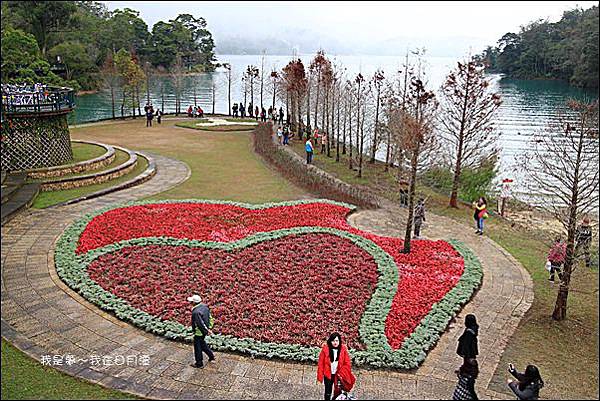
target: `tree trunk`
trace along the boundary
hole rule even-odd
[[[326,126],[325,124],[326,130],[327,139],[326,146],[326,151],[327,157],[331,157],[331,151],[330,153],[331,145],[331,136],[330,117],[329,112],[330,104],[329,100],[330,96],[330,91],[329,87],[326,91],[325,104],[325,109],[324,113],[326,116]]]
[[[112,113],[112,118],[115,119],[115,103],[114,88],[115,87],[111,86],[111,95]]]
[[[336,162],[340,162],[340,89],[338,86],[337,97],[337,106],[336,110],[337,114],[336,129]]]
[[[348,117],[348,103],[347,98],[344,103],[343,120],[343,126],[342,147],[342,154],[346,154],[346,125]]]
[[[315,104],[315,116],[314,120],[315,124],[315,128],[318,124],[318,107],[319,103],[320,87],[320,78],[321,80],[320,73],[321,75],[320,71],[319,71],[317,79],[317,90]]]
[[[353,147],[352,126],[352,95],[350,95],[350,101],[348,117],[349,121],[349,169],[353,171]]]
[[[575,177],[573,183],[569,211],[569,215],[567,235],[567,241],[566,256],[563,268],[563,272],[558,293],[554,311],[552,315],[552,319],[560,321],[566,319],[568,295],[572,270],[575,259],[575,243],[577,223],[577,211],[579,203],[579,193],[580,177],[579,173],[581,166],[581,159],[584,137],[584,125],[582,124],[577,151],[577,155],[573,177]]]
[[[380,93],[378,89],[377,96],[376,111],[375,118],[375,122],[373,140],[371,156],[370,163],[375,163],[376,152],[377,144],[377,135],[378,123],[379,113],[380,97]]]
[[[306,108],[307,114],[307,122],[306,126],[309,133],[311,129],[310,104],[310,79],[308,80],[307,91],[307,110]]]
[[[409,187],[409,191],[408,198],[409,196],[408,213],[405,235],[403,253],[410,253],[411,249],[411,243],[413,222],[414,206],[415,189],[416,185],[416,179],[418,163],[418,156],[420,149],[420,144],[418,141],[411,158],[411,173]]]
[[[299,90],[297,94],[298,99],[297,104],[297,118],[298,124],[297,131],[300,138],[301,138],[302,133],[300,131],[302,123],[301,104],[301,98]]]
[[[386,154],[385,167],[384,171],[388,171],[390,161],[391,151],[391,136],[390,131],[391,130],[387,129],[386,148]]]
[[[462,155],[457,157],[455,168],[453,181],[451,194],[449,203],[449,207],[458,208],[457,200],[457,196],[459,187],[459,183],[461,171],[461,163]],[[460,154],[462,154],[462,146],[459,146]]]
[[[231,116],[232,107],[231,104],[231,65],[228,71],[228,116]]]

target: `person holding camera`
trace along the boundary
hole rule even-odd
[[[508,386],[518,398],[520,400],[539,400],[539,392],[542,387],[543,389],[544,383],[538,369],[535,365],[528,365],[524,373],[517,372],[513,364],[509,364],[508,372],[518,380],[514,381],[509,378],[507,382]]]

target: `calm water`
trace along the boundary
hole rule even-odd
[[[571,87],[562,82],[502,79],[497,75],[492,75],[493,81],[504,101],[497,114],[497,122],[500,133],[499,144],[501,148],[500,169],[500,178],[509,177],[515,179],[515,192],[524,191],[519,184],[520,178],[515,172],[514,162],[522,153],[532,135],[541,129],[556,116],[556,111],[569,98],[583,99],[597,97],[597,92],[587,91]],[[207,112],[212,112],[212,87],[215,86],[215,113],[227,113],[228,101],[226,72],[221,69],[215,73],[184,77],[182,110],[186,110],[188,105],[199,104]],[[388,78],[401,67],[404,57],[371,56],[330,56],[333,62],[346,69],[348,77],[360,72],[368,79],[377,68],[382,68]],[[77,108],[70,118],[72,123],[82,123],[112,117],[110,93],[99,93],[79,96],[76,100]],[[219,55],[218,61],[232,63],[232,103],[243,101],[243,92],[241,76],[247,65],[253,64],[261,68],[261,57],[250,55]],[[169,77],[163,76],[155,76],[150,79],[150,97],[154,105],[162,108],[164,103],[164,112],[175,112],[175,100],[173,86]],[[426,61],[425,68],[430,88],[438,88],[448,72],[459,59],[428,57]],[[272,89],[267,76],[272,69],[279,70],[290,61],[290,56],[266,56],[264,60],[265,78],[263,97],[263,103],[266,109],[272,102]],[[254,104],[260,104],[260,89],[255,89]],[[312,55],[300,56],[306,67],[310,62]],[[116,115],[120,116],[119,100],[117,100]],[[125,108],[125,115],[129,115],[132,111]],[[141,97],[143,102],[146,96],[145,92]],[[250,103],[250,92],[246,101]]]

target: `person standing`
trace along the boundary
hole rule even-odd
[[[209,362],[215,360],[214,354],[205,341],[206,335],[212,335],[212,320],[208,306],[202,303],[202,299],[199,295],[195,294],[192,296],[187,298],[188,302],[194,303],[195,305],[192,310],[192,319],[191,319],[194,342],[194,350],[195,362],[192,366],[199,368],[203,368],[203,352],[207,354]]]
[[[266,120],[266,111],[263,106],[260,114],[261,118],[262,123],[263,122],[266,122],[267,118]]]
[[[313,151],[313,146],[310,139],[308,139],[305,143],[305,149],[307,157],[307,164],[311,164],[312,163]]]
[[[325,132],[320,136],[321,140],[321,154],[325,153],[327,144],[327,136],[328,136],[326,132]]]
[[[332,333],[327,341],[323,346],[319,355],[317,371],[317,383],[323,383],[325,388],[324,395],[325,400],[336,399],[339,394],[343,391],[350,391],[354,385],[356,380],[351,370],[351,360],[346,346],[342,342],[341,337],[339,333]]]
[[[478,397],[475,391],[475,382],[479,374],[477,359],[471,359],[468,363],[464,363],[456,372],[458,378],[458,382],[453,395],[453,400],[478,400]]]
[[[149,106],[146,110],[146,117],[147,121],[146,123],[146,127],[150,127],[152,126],[152,122],[154,115],[153,109],[152,106]]]
[[[469,362],[478,356],[478,343],[477,339],[479,326],[478,326],[475,315],[469,313],[465,318],[465,329],[463,333],[459,338],[458,345],[456,353],[463,358],[463,364],[471,363]]]
[[[277,130],[277,136],[278,142],[281,146],[282,142],[283,135],[283,131],[280,125]]]
[[[159,109],[158,108],[156,112],[157,122],[159,124],[161,124],[162,114],[163,114],[161,110]]]
[[[256,105],[254,111],[255,111],[254,115],[256,120],[258,121],[260,117],[259,114],[259,109],[258,105]]]
[[[555,272],[558,273],[559,280],[562,279],[562,274],[561,269],[566,257],[566,244],[562,241],[562,237],[558,236],[555,240],[550,250],[547,258],[550,263],[550,274],[549,281],[554,282]]]
[[[279,124],[282,125],[283,125],[284,122],[283,121],[284,114],[283,109],[284,108],[280,107],[279,112]]]
[[[500,196],[500,200],[499,211],[501,216],[503,217],[505,216],[506,206],[508,202],[508,201],[512,194],[511,187],[512,180],[510,179],[504,179],[502,183],[501,191]]]
[[[238,116],[238,107],[237,103],[234,103],[233,107],[232,105],[232,116],[235,118],[239,117]]]
[[[583,255],[585,260],[585,264],[586,268],[591,268],[590,248],[592,241],[592,230],[589,217],[586,214],[583,218],[582,223],[577,229],[576,234],[576,242],[575,255],[579,258]]]
[[[283,130],[283,145],[287,145],[289,144],[289,140],[290,134],[289,127],[287,126],[285,126]]]
[[[420,237],[420,233],[421,227],[423,222],[426,221],[425,214],[425,207],[424,200],[422,197],[418,202],[415,208],[414,215],[414,234],[415,238],[419,238]]]
[[[535,365],[528,365],[524,373],[518,373],[511,362],[508,369],[509,373],[515,377],[518,381],[508,380],[507,382],[508,386],[518,398],[520,400],[539,400],[539,390],[544,387],[544,382],[540,375],[539,370]]]
[[[477,202],[473,202],[474,214],[474,218],[476,222],[477,227],[476,234],[483,235],[484,225],[484,219],[488,218],[487,206],[487,202],[485,197],[480,197]]]
[[[245,104],[241,104],[240,107],[241,118],[245,118],[246,114]]]

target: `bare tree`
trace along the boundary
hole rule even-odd
[[[263,107],[263,97],[264,77],[264,70],[265,54],[266,50],[263,50],[262,53],[261,61],[260,80],[260,101],[261,111]]]
[[[177,116],[181,111],[181,102],[182,88],[183,70],[184,68],[181,56],[180,54],[177,54],[175,61],[171,70],[171,77],[173,84],[175,92],[175,112]]]
[[[560,285],[552,318],[556,320],[565,320],[567,313],[567,302],[571,276],[576,265],[575,246],[577,222],[582,215],[598,209],[599,194],[598,109],[598,100],[591,102],[584,102],[573,100],[568,101],[565,109],[558,114],[556,119],[552,119],[545,130],[535,135],[519,163],[528,180],[528,193],[539,194],[541,199],[541,207],[552,214],[562,225],[566,233],[566,253]]]
[[[273,70],[270,75],[272,86],[272,91],[273,89],[272,96],[272,108],[275,109],[276,99],[277,90],[277,86],[279,78],[279,75],[277,71]]]
[[[410,155],[410,172],[408,196],[408,213],[404,243],[403,253],[410,253],[411,243],[415,193],[417,173],[423,150],[435,143],[434,127],[435,111],[437,107],[434,93],[427,90],[421,65],[422,61],[422,51],[415,51],[418,67],[416,73],[408,71],[408,88],[406,92],[402,91],[393,94],[388,102],[389,127],[400,141],[399,147],[408,151]]]
[[[361,114],[363,110],[360,108],[362,107],[361,102],[363,95],[363,91],[361,87],[365,80],[362,74],[360,73],[356,76],[355,81],[357,84],[357,140],[356,144],[358,160],[358,177],[362,177],[363,148],[364,138],[364,125],[365,124],[361,125]]]
[[[450,72],[441,88],[441,112],[439,116],[439,124],[443,131],[446,148],[454,167],[454,175],[449,205],[456,208],[462,168],[478,165],[484,160],[488,159],[490,154],[496,153],[495,145],[497,138],[494,121],[495,113],[501,103],[500,96],[491,90],[489,80],[485,78],[483,66],[473,59],[466,62],[458,62],[456,69]]]
[[[228,115],[231,116],[232,109],[231,102],[231,96],[232,76],[232,67],[230,63],[223,63],[222,65],[227,71],[227,76],[226,74],[227,79],[228,89]]]
[[[329,61],[325,56],[324,50],[319,50],[316,54],[311,63],[309,68],[316,74],[316,93],[315,110],[315,114],[314,121],[316,127],[318,124],[318,115],[319,99],[322,76],[323,70],[327,65]]]
[[[349,169],[353,171],[353,154],[352,121],[352,113],[353,109],[354,97],[353,90],[354,92],[354,86],[352,81],[348,80],[347,83],[347,94],[348,92],[347,98],[349,102],[349,110],[348,114],[349,126],[348,136],[349,142]]]
[[[253,65],[249,65],[247,68],[246,73],[246,77],[249,83],[251,102],[251,107],[253,110],[254,106],[254,88],[256,84],[255,80],[259,75],[259,71],[257,67]],[[253,112],[248,114],[251,114],[255,111],[251,111]]]
[[[115,119],[115,90],[119,85],[119,77],[117,69],[115,65],[112,52],[109,51],[106,58],[102,68],[101,73],[105,87],[110,90],[111,97],[112,113],[112,118]]]
[[[371,156],[370,163],[375,163],[376,152],[379,142],[378,132],[379,124],[379,115],[381,95],[385,79],[384,74],[382,70],[377,70],[372,78],[372,82],[375,92],[376,107],[374,127],[372,141]]]

